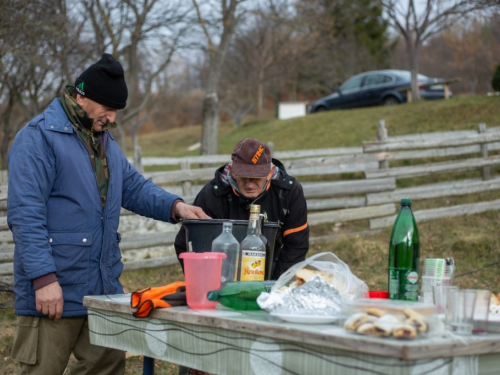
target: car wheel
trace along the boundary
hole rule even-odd
[[[396,97],[392,96],[387,96],[389,97],[384,98],[383,103],[384,106],[395,105],[399,104],[400,103],[398,99]]]
[[[320,106],[316,108],[314,112],[314,113],[318,113],[326,111],[326,108],[324,106]]]

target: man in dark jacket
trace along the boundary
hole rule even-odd
[[[102,295],[124,293],[119,280],[123,267],[119,246],[120,236],[117,232],[121,207],[145,216],[174,223],[180,218],[209,218],[200,208],[184,204],[180,197],[167,192],[142,176],[127,160],[108,131],[113,128],[117,110],[125,107],[128,94],[122,67],[110,54],[104,54],[100,60],[86,69],[77,79],[74,87],[68,86],[62,97],[54,100],[44,112],[33,119],[18,133],[9,152],[8,222],[15,242],[14,270],[15,311],[18,316],[18,327],[13,345],[12,357],[21,363],[21,374],[63,374],[72,352],[78,361],[71,367],[71,374],[124,374],[125,352],[90,344],[87,310],[82,304],[84,295]]]
[[[232,162],[218,169],[215,173],[215,178],[204,186],[194,201],[194,205],[202,208],[210,217],[218,219],[249,220],[249,204],[261,204],[261,213],[267,216],[268,221],[280,222],[281,226],[275,245],[275,267],[271,279],[276,279],[284,272],[293,265],[304,260],[309,246],[309,229],[307,221],[307,208],[302,186],[292,177],[288,175],[282,163],[275,159],[271,159],[271,153],[267,145],[255,139],[247,138],[238,142],[231,156]],[[186,251],[186,231],[182,227],[175,240],[176,255]]]

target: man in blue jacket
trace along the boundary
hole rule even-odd
[[[175,223],[180,218],[208,218],[201,208],[185,204],[180,197],[167,192],[139,174],[122,153],[108,130],[114,127],[117,110],[125,108],[128,93],[122,66],[110,54],[104,54],[100,60],[86,69],[76,80],[75,87],[68,86],[62,97],[55,99],[43,113],[35,117],[18,133],[9,153],[8,223],[15,241],[14,270],[15,311],[18,316],[18,326],[11,356],[21,364],[21,374],[63,374],[72,352],[78,361],[71,367],[71,374],[124,374],[125,352],[89,344],[87,309],[82,304],[84,295],[106,295],[124,293],[119,280],[123,267],[119,248],[120,236],[118,230],[121,206],[142,216]]]

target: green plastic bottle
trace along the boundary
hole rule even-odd
[[[263,292],[269,292],[276,281],[274,280],[268,280],[264,281],[244,281],[230,282],[218,290],[210,291],[206,294],[209,301],[217,301],[221,304],[229,308],[237,310],[260,310],[260,308],[256,301],[257,297]]]
[[[420,246],[418,230],[414,216],[411,209],[411,199],[401,199],[401,209],[396,219],[392,230],[389,249],[388,282],[389,298],[393,299],[411,301],[418,301],[418,288],[420,257]]]

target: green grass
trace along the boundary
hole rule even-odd
[[[248,137],[256,138],[264,142],[273,142],[276,151],[334,147],[360,147],[363,141],[375,140],[379,120],[384,118],[389,136],[451,130],[476,130],[478,123],[484,123],[489,127],[500,126],[500,99],[496,97],[480,96],[476,97],[457,97],[450,100],[422,101],[397,106],[364,108],[358,109],[329,111],[287,120],[268,119],[258,122],[248,122],[236,129],[229,123],[222,123],[219,130],[218,153],[230,153],[238,140]],[[192,126],[138,136],[144,156],[175,156],[198,155],[200,150],[187,151],[187,147],[199,141],[201,136],[201,126]]]
[[[286,150],[337,147],[359,147],[363,141],[374,140],[379,120],[384,119],[390,136],[438,131],[476,129],[478,123],[483,122],[489,127],[500,126],[500,98],[485,97],[460,97],[447,101],[420,102],[397,106],[326,112],[301,118],[280,121],[267,118],[259,122],[248,122],[237,129],[228,123],[221,124],[219,134],[219,153],[230,153],[238,140],[247,137],[274,142],[275,150]],[[456,262],[456,276],[454,283],[460,287],[492,289],[495,293],[500,292],[500,239],[498,235],[499,211],[492,211],[481,214],[441,219],[430,222],[418,223],[421,243],[421,259],[432,257],[453,257]],[[346,223],[326,224],[311,228],[311,237],[336,235],[330,242],[311,246],[308,256],[321,252],[332,252],[349,265],[353,273],[366,282],[371,289],[387,289],[387,253],[391,227],[377,233],[361,236],[355,233],[368,230],[368,221]],[[152,134],[140,135],[139,140],[144,156],[182,156],[199,154],[199,150],[188,152],[187,147],[199,141],[202,129],[199,125]],[[156,269],[126,272],[122,276],[121,281],[128,292],[141,289],[148,286],[159,286],[183,279],[180,265],[175,265]],[[0,310],[0,374],[15,374],[18,370],[17,364],[9,357],[15,325],[15,317],[11,308]],[[455,197],[414,201],[413,206],[414,210],[499,199],[498,191]],[[404,187],[456,178],[470,178],[479,176],[479,171],[466,172],[398,181],[398,187]],[[127,359],[127,375],[142,374],[142,364],[140,356]],[[170,375],[177,374],[177,366],[166,362],[156,361],[156,372]],[[362,174],[330,176],[335,179],[363,178]],[[0,303],[12,301],[12,295],[0,294]],[[398,161],[391,165],[409,165],[416,161]],[[311,177],[308,181],[324,179]]]

